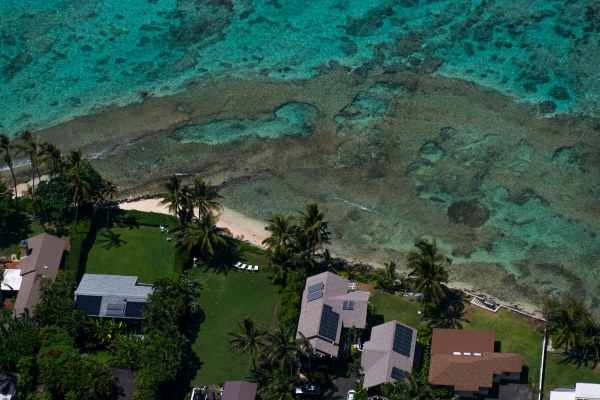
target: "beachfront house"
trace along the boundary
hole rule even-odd
[[[330,272],[325,272],[308,278],[303,294],[297,338],[305,337],[310,343],[314,351],[312,355],[302,360],[303,366],[314,371],[319,370],[326,371],[335,368],[339,356],[347,357],[350,345],[355,341],[360,342],[360,334],[355,338],[351,333],[351,328],[360,333],[366,326],[368,302],[371,293],[354,291],[354,286],[346,279]]]
[[[501,382],[519,382],[522,369],[522,356],[518,354],[495,352],[495,331],[443,329],[434,328],[432,336],[430,356],[429,382],[434,385],[448,387],[461,397],[471,398],[475,395],[488,395],[493,387]]]
[[[133,319],[142,319],[142,311],[147,305],[147,298],[153,291],[152,285],[137,284],[138,276],[132,276],[111,275],[99,274],[84,274],[84,275],[75,293],[75,300],[78,309],[84,311],[87,315],[95,317],[107,317]]]
[[[567,389],[555,389],[550,392],[549,400],[600,400],[600,384],[588,383],[576,383],[575,388]]]
[[[34,306],[38,303],[40,295],[40,276],[55,280],[58,271],[64,260],[65,241],[49,234],[44,233],[22,240],[20,246],[20,259],[5,263],[5,273],[2,283],[2,296],[12,296],[16,291],[16,297],[13,309],[13,317],[21,317],[25,314],[33,315]]]
[[[421,355],[421,346],[417,342],[417,330],[394,320],[372,328],[369,342],[365,342],[362,351],[361,362],[364,376],[363,387],[368,390],[375,390],[385,383],[403,379],[405,374],[411,370],[419,371]]]
[[[227,381],[224,385],[223,392],[221,395],[221,400],[255,400],[258,386],[257,383],[250,382],[244,381]]]

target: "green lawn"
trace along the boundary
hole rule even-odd
[[[261,323],[264,330],[268,330],[273,322],[275,309],[279,296],[278,292],[279,286],[270,284],[269,273],[248,273],[236,270],[227,271],[201,266],[191,269],[203,288],[199,303],[205,315],[205,320],[200,326],[199,334],[193,345],[193,349],[200,359],[201,367],[197,374],[193,384],[199,386],[221,384],[229,380],[238,380],[249,376],[252,364],[250,356],[234,357],[234,353],[227,350],[229,346],[229,339],[228,332],[238,332],[237,322],[246,316],[250,316],[256,324]],[[267,258],[249,253],[241,253],[239,260],[254,265],[258,265],[262,268],[267,265]]]
[[[547,399],[551,390],[558,388],[571,388],[577,382],[600,383],[600,368],[591,369],[594,363],[589,362],[579,364],[571,358],[564,355],[564,349],[561,348],[547,353],[544,384],[544,388],[545,398]]]
[[[97,233],[95,242],[87,256],[86,273],[127,275],[139,277],[139,282],[152,283],[158,278],[167,276],[173,269],[175,251],[172,243],[166,240],[169,234],[163,233],[157,228],[140,226],[131,228],[127,227],[114,227],[110,229],[100,229]]]
[[[10,257],[11,254],[17,254],[19,257],[20,249],[20,241],[25,238],[32,237],[45,232],[40,220],[38,219],[32,222],[27,218],[25,222],[21,224],[20,229],[14,229],[13,231],[18,234],[12,234],[8,233],[0,236],[0,256],[5,256]],[[56,232],[56,228],[53,226],[47,226],[46,231],[51,234],[62,238],[62,234]]]

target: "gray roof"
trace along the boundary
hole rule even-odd
[[[255,400],[257,391],[257,383],[248,382],[244,381],[227,381],[225,383],[222,398],[222,400]]]
[[[132,276],[112,275],[96,274],[84,274],[84,275],[75,293],[75,300],[80,296],[97,296],[102,298],[99,315],[97,316],[102,317],[106,316],[107,311],[109,304],[114,305],[135,302],[147,302],[147,296],[153,292],[152,286],[142,286],[137,284],[138,276]]]
[[[370,292],[348,292],[349,280],[329,272],[325,272],[308,278],[303,294],[301,312],[297,331],[302,333],[311,343],[314,349],[337,357],[342,326],[349,328],[354,326],[363,330],[366,326],[367,309]],[[333,341],[318,334],[324,305],[331,306],[334,312],[340,315],[336,332],[336,337]],[[322,297],[308,302],[309,288],[320,283],[323,283]],[[354,301],[354,310],[342,310],[343,301]]]
[[[364,344],[361,359],[361,363],[364,373],[364,378],[363,387],[368,388],[380,385],[386,382],[392,382],[396,381],[391,376],[394,367],[404,372],[409,372],[413,367],[415,355],[416,339],[417,334],[416,330],[394,320],[372,328],[370,340]],[[394,336],[397,324],[403,325],[413,331],[409,358],[403,355],[393,351]]]
[[[40,274],[53,280],[55,279],[63,257],[66,241],[45,233],[43,233],[27,239],[28,247],[28,255],[23,257],[19,260],[18,267],[21,271],[22,281],[16,299],[13,312],[15,316],[19,316],[28,311],[31,316],[33,309],[39,300],[39,279],[35,278]]]

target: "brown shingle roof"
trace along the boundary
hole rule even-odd
[[[327,354],[337,356],[342,325],[347,328],[354,326],[363,330],[366,326],[366,320],[368,301],[370,294],[366,292],[348,292],[349,280],[329,272],[325,272],[308,278],[303,294],[301,312],[297,331],[302,333],[308,339],[312,339],[311,343],[315,349]],[[334,312],[340,316],[336,332],[336,338],[333,345],[329,339],[319,337],[319,330],[324,304],[332,307]],[[312,286],[323,282],[323,297],[308,302],[308,289]],[[354,301],[354,310],[342,310],[343,301]]]
[[[455,352],[473,352],[485,353],[483,352],[493,353],[494,349],[495,331],[471,330],[444,329],[434,328],[433,330],[430,354],[442,354],[451,355]]]
[[[39,279],[35,278],[40,274],[54,280],[61,263],[66,242],[60,239],[46,233],[41,234],[28,239],[29,255],[22,258],[19,262],[19,267],[21,270],[22,281],[21,286],[16,298],[13,315],[19,316],[27,311],[32,314],[33,308],[39,299]]]
[[[522,369],[522,356],[519,354],[501,353],[482,353],[482,356],[446,355],[432,355],[430,363],[429,382],[435,385],[452,386],[458,391],[477,391],[481,388],[491,388],[493,384],[493,378],[494,374],[501,374],[505,372],[509,372],[520,373]]]
[[[430,352],[431,356],[429,375],[429,380],[433,385],[453,386],[454,390],[471,391],[477,391],[481,388],[491,388],[493,381],[493,375],[507,372],[520,373],[522,368],[522,358],[521,354],[499,353],[494,353],[495,331],[441,329],[433,329],[432,343]],[[453,355],[458,351],[461,355]]]
[[[394,320],[372,328],[370,340],[364,344],[361,359],[361,363],[364,373],[364,377],[363,388],[370,388],[388,382],[393,382],[391,375],[393,366],[405,372],[409,372],[413,367],[417,334],[415,329],[402,324]],[[394,337],[397,323],[413,330],[410,352],[409,358],[393,351]]]

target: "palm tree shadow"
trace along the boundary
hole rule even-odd
[[[102,247],[106,250],[110,250],[112,248],[120,248],[122,244],[126,244],[127,242],[121,239],[122,234],[116,234],[110,229],[100,233],[100,236],[105,239],[98,240],[95,242],[100,244],[105,243]]]
[[[231,246],[229,247],[220,247],[216,250],[214,255],[208,256],[205,261],[205,273],[212,269],[215,274],[223,274],[227,275],[234,267],[234,266],[243,256],[243,251],[236,247]]]

